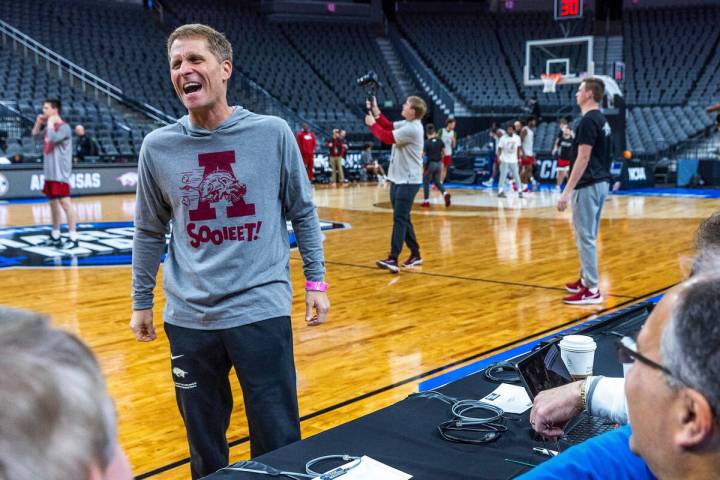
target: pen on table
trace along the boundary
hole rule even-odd
[[[516,460],[505,458],[504,461],[511,463],[512,463],[529,467],[534,467],[538,465],[527,462]]]

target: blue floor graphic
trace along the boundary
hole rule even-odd
[[[616,195],[627,196],[640,196],[663,197],[688,198],[715,199],[720,198],[720,189],[699,189],[677,188],[646,188],[642,189],[621,190],[615,193]]]
[[[48,199],[45,197],[39,197],[37,198],[32,198],[12,199],[0,200],[0,205],[13,204],[25,204],[44,203],[48,203]]]
[[[643,188],[641,189],[635,189],[621,190],[613,193],[613,195],[626,196],[672,197],[682,198],[716,199],[720,198],[720,189],[700,189],[678,188]],[[496,184],[492,187],[476,184],[464,184],[446,183],[445,188],[468,190],[492,190],[497,188]],[[542,184],[538,187],[540,191],[555,191],[555,184]]]
[[[502,361],[508,360],[528,352],[541,342],[551,338],[574,333],[590,325],[599,323],[612,316],[616,316],[620,312],[633,308],[636,304],[649,303],[657,304],[662,298],[665,293],[662,293],[619,310],[587,320],[581,323],[565,329],[495,354],[483,359],[464,366],[429,379],[418,384],[418,391],[421,392],[434,389],[446,384],[460,379],[480,371],[491,364]]]

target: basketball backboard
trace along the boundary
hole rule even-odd
[[[580,36],[579,37],[559,38],[527,41],[524,71],[524,84],[528,86],[543,86],[542,75],[547,74],[559,73],[564,76],[560,84],[580,83],[583,78],[594,75],[593,50],[593,36]]]

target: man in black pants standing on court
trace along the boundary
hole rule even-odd
[[[232,47],[224,35],[202,24],[180,26],[170,35],[167,45],[171,79],[177,95],[188,111],[188,115],[145,136],[140,155],[132,266],[133,313],[130,325],[138,342],[156,339],[153,321],[153,292],[168,233],[170,237],[163,270],[165,298],[164,327],[170,344],[171,366],[178,406],[185,425],[190,449],[192,479],[202,478],[228,465],[227,433],[233,401],[228,374],[233,366],[241,386],[249,428],[251,455],[255,457],[300,439],[291,321],[292,294],[289,271],[289,245],[286,219],[291,221],[303,261],[306,284],[306,322],[311,326],[324,322],[328,311],[321,232],[312,197],[312,189],[294,136],[287,123],[280,118],[260,115],[227,104],[227,84],[232,72]]]
[[[446,152],[444,143],[438,136],[433,124],[426,125],[427,140],[424,146],[424,152],[427,159],[424,170],[423,185],[423,201],[421,206],[425,208],[430,208],[429,196],[430,190],[430,183],[433,183],[443,196],[445,202],[445,206],[449,207],[451,203],[451,196],[449,192],[446,192],[441,180],[442,172],[442,160]]]
[[[423,129],[421,120],[427,111],[426,103],[421,97],[409,96],[403,105],[401,114],[405,120],[392,123],[383,116],[375,100],[366,103],[369,111],[364,121],[375,136],[384,143],[392,145],[390,161],[387,178],[391,182],[390,198],[393,209],[393,227],[390,253],[387,259],[377,261],[376,265],[393,273],[399,273],[398,257],[405,242],[410,250],[410,257],[403,263],[403,267],[409,268],[423,264],[419,247],[411,221],[410,214],[415,197],[422,183],[423,169],[422,161],[423,141]]]

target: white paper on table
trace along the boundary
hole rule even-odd
[[[520,414],[532,407],[532,402],[523,386],[514,385],[502,383],[499,387],[482,399],[481,401],[498,407],[508,413]]]
[[[362,456],[361,461],[359,465],[338,478],[338,480],[408,480],[413,476],[388,466],[371,458],[366,456]],[[352,461],[342,466],[344,467],[352,465],[355,461]]]

